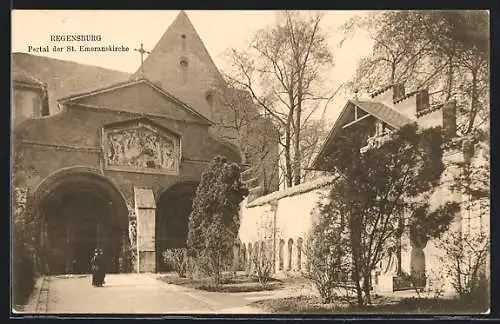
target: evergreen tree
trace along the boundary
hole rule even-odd
[[[212,276],[216,285],[220,284],[220,275],[237,237],[240,224],[239,213],[239,205],[248,192],[241,181],[241,171],[237,164],[227,162],[226,158],[218,156],[212,162],[208,169],[202,174],[202,178],[193,201],[193,209],[189,217],[189,224],[187,245],[189,254],[206,274]]]
[[[397,240],[406,225],[413,237],[421,241],[440,236],[448,227],[459,207],[458,203],[446,202],[439,206],[430,206],[429,201],[430,196],[440,185],[441,176],[445,168],[442,159],[442,136],[440,127],[419,131],[416,125],[407,125],[392,134],[392,139],[363,153],[359,149],[364,145],[363,136],[354,130],[335,137],[333,144],[335,154],[330,155],[328,164],[330,169],[340,176],[333,184],[329,194],[329,203],[322,208],[321,214],[341,215],[343,219],[342,224],[348,228],[349,250],[352,254],[352,279],[356,287],[359,306],[364,304],[363,293],[366,298],[366,302],[370,304],[371,273],[383,258],[385,252],[397,248]],[[334,220],[337,218],[322,216],[323,221]],[[319,237],[328,237],[323,233]]]

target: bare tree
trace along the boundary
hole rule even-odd
[[[288,11],[279,14],[275,25],[257,32],[248,51],[240,52],[233,50],[230,54],[230,58],[234,71],[227,77],[235,84],[244,89],[248,90],[254,100],[273,120],[280,132],[280,144],[283,149],[284,171],[287,187],[301,183],[301,131],[306,123],[304,117],[319,107],[316,102],[329,99],[318,90],[322,82],[321,72],[333,64],[332,56],[327,43],[325,34],[320,26],[322,14],[313,14],[306,17],[302,14]]]
[[[215,127],[219,129],[216,133],[220,134],[221,138],[236,144],[242,158],[242,164],[252,168],[252,176],[259,180],[258,186],[262,189],[261,193],[266,194],[277,190],[278,186],[278,165],[279,133],[270,118],[259,112],[258,106],[254,104],[248,91],[235,88],[229,81],[228,87],[217,97],[221,106],[224,107],[224,112],[219,121]]]
[[[489,20],[487,11],[460,10],[462,11],[393,11],[379,12],[363,17],[356,17],[341,27],[346,34],[346,38],[361,28],[367,30],[374,43],[371,55],[362,59],[355,76],[348,86],[355,88],[368,88],[374,91],[388,84],[404,82],[407,89],[417,90],[428,87],[432,102],[441,102],[453,99],[457,100],[458,114],[458,134],[463,135],[471,134],[476,128],[487,128],[489,113]]]

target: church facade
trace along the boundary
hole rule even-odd
[[[12,114],[13,136],[13,191],[16,204],[21,203],[36,225],[37,252],[39,265],[45,273],[87,273],[91,254],[97,246],[105,251],[110,272],[151,272],[164,270],[162,251],[185,246],[188,217],[194,195],[202,173],[215,156],[222,155],[237,163],[242,163],[241,151],[234,142],[218,133],[213,117],[223,109],[216,104],[216,90],[224,86],[222,78],[185,13],[181,12],[138,71],[134,75],[80,64],[19,53],[13,55],[13,99]],[[171,47],[173,38],[179,38],[178,46]],[[185,77],[176,73],[188,73]]]

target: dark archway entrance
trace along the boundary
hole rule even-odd
[[[156,218],[156,240],[157,262],[157,271],[167,271],[172,270],[165,261],[163,255],[168,249],[185,248],[187,239],[188,229],[188,218],[192,208],[192,204],[198,184],[197,182],[184,182],[175,185],[165,191],[160,195],[157,203]]]
[[[124,257],[123,253],[126,242],[128,223],[128,211],[125,201],[119,192],[107,179],[100,175],[92,172],[75,171],[54,176],[44,182],[39,190],[46,194],[41,196],[36,208],[41,220],[40,239],[40,247],[41,259],[45,269],[49,274],[90,273],[89,263],[94,249],[99,248],[103,249],[107,263],[107,271],[111,273],[120,271],[123,267]]]

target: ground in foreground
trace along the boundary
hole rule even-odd
[[[284,282],[276,279],[271,279],[265,284],[261,284],[256,277],[248,276],[244,274],[230,275],[226,275],[223,279],[221,285],[217,287],[213,285],[212,281],[208,278],[202,279],[180,278],[177,274],[170,273],[161,276],[159,279],[165,283],[172,284],[184,287],[207,291],[228,293],[245,292],[251,292],[275,290],[280,289],[284,287]]]
[[[394,300],[388,297],[374,296],[373,301],[373,305],[361,308],[353,303],[339,302],[328,304],[322,304],[319,297],[315,296],[297,296],[283,298],[260,300],[253,302],[249,305],[263,309],[271,313],[292,314],[357,314],[361,313],[368,314],[443,314],[447,315],[456,314],[479,314],[487,312],[488,308],[480,305],[472,304],[466,304],[458,300],[405,298],[400,300]]]

